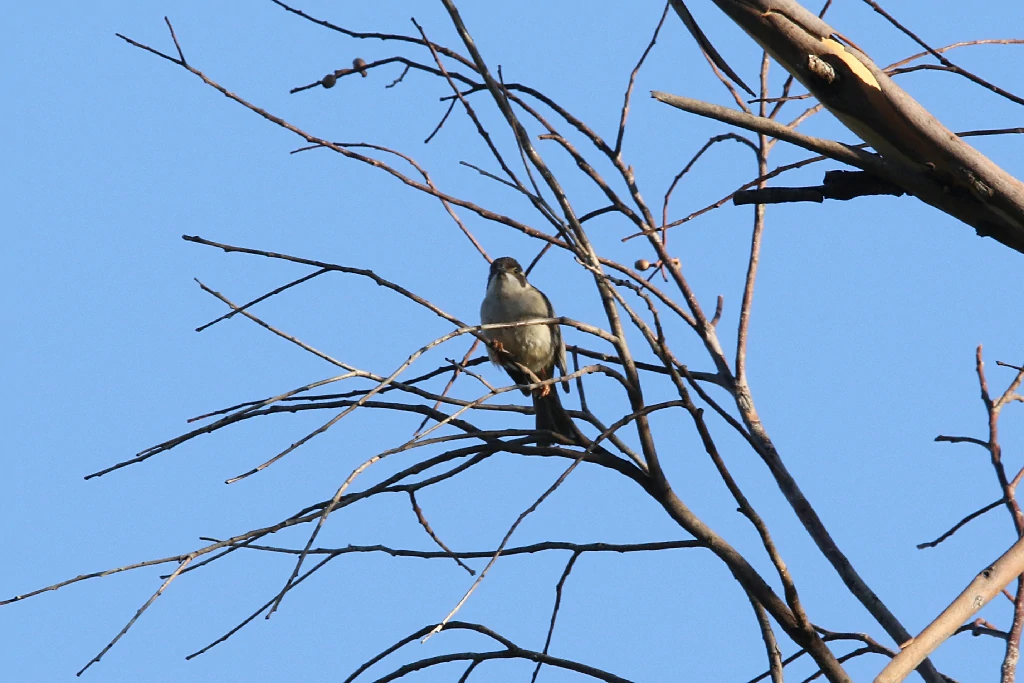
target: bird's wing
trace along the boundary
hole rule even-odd
[[[566,350],[562,337],[560,325],[550,324],[552,338],[552,342],[555,347],[555,363],[564,377],[567,373],[566,356]],[[551,318],[557,317],[550,301],[546,295],[538,290],[546,306],[546,317]],[[569,390],[569,386],[568,382],[563,382],[563,388],[568,394]],[[553,370],[551,375],[554,376]]]
[[[514,383],[518,385],[527,385],[531,384],[533,380],[518,370],[514,365],[507,363],[500,363],[501,367],[506,371]],[[530,390],[523,388],[519,389],[523,395],[530,395]]]

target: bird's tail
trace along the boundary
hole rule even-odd
[[[534,392],[533,399],[536,418],[536,427],[537,431],[548,430],[566,437],[574,442],[580,443],[580,432],[560,402],[559,396],[553,385],[546,395],[541,396]],[[542,442],[538,445],[549,445],[549,442]]]

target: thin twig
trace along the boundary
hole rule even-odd
[[[971,521],[981,516],[985,513],[1002,505],[1005,502],[1001,499],[973,512],[966,516],[933,541],[921,543],[916,546],[919,549],[923,549],[935,547],[950,537],[957,531]]]
[[[895,27],[916,42],[948,69],[1015,103],[1024,105],[1024,99],[1009,92],[956,65],[946,58],[943,54],[926,43],[912,31],[900,23],[873,0],[862,0],[868,5],[887,20]]]
[[[180,563],[178,567],[161,585],[147,601],[138,609],[136,613],[113,639],[92,659],[80,670],[75,675],[80,676],[94,664],[99,662],[104,655],[120,640],[141,616],[165,590],[181,573],[194,558],[194,555],[189,555]]]
[[[557,617],[560,606],[565,583],[577,560],[580,556],[580,552],[573,552],[568,561],[556,585],[555,592],[555,599],[545,642],[542,653],[547,654],[549,650]],[[531,683],[536,683],[542,664],[542,662],[538,662],[533,672],[531,679]]]
[[[631,97],[634,85],[638,74],[646,59],[654,47],[672,4],[666,2],[664,9],[648,44],[630,75],[623,102],[615,145],[613,149],[616,156],[620,156],[628,117]]]
[[[457,564],[468,572],[471,576],[475,576],[475,572],[453,553],[449,547],[443,543],[433,530],[430,525],[417,502],[414,490],[408,492],[412,508],[416,516],[418,521],[430,538],[452,558]]]

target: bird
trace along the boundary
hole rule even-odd
[[[553,379],[556,365],[562,375],[566,375],[565,347],[558,324],[540,324],[485,330],[480,331],[488,343],[488,355],[492,361],[502,367],[517,385],[533,384],[533,380],[510,360],[528,369],[540,380]],[[507,323],[555,317],[553,306],[547,296],[528,282],[521,266],[514,258],[505,256],[494,260],[490,266],[485,295],[480,308],[481,324]],[[562,406],[558,394],[550,384],[532,390],[520,386],[523,395],[533,395],[537,431],[548,430],[575,440],[577,430]],[[564,391],[570,392],[568,381],[562,380]],[[549,445],[542,440],[539,445]]]

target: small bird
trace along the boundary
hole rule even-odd
[[[489,357],[495,363],[502,366],[516,384],[522,385],[534,383],[528,376],[508,361],[510,359],[529,369],[541,380],[552,379],[556,364],[564,377],[566,373],[565,348],[559,326],[555,324],[544,324],[485,330],[481,332],[491,343],[488,348]],[[481,324],[509,323],[535,319],[554,318],[555,314],[549,299],[539,290],[529,284],[519,263],[512,257],[502,257],[492,261],[486,291],[480,310]],[[532,391],[537,430],[550,430],[575,440],[576,429],[561,404],[557,393],[548,384]],[[563,379],[563,389],[569,392],[569,383]],[[532,392],[524,388],[521,392],[526,396]]]

